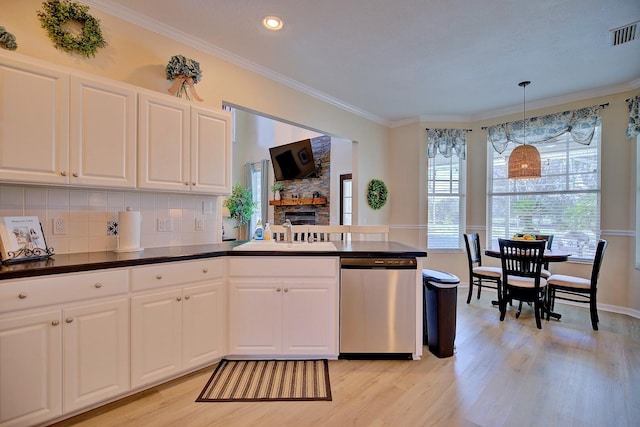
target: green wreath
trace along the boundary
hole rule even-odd
[[[5,49],[10,50],[15,50],[17,49],[17,45],[15,36],[6,30],[4,26],[0,26],[0,44],[3,44]]]
[[[99,20],[95,18],[88,13],[89,8],[88,6],[66,0],[50,0],[43,2],[43,10],[38,12],[42,28],[46,29],[49,36],[56,46],[68,52],[77,52],[86,57],[95,56],[98,49],[106,46],[107,44],[103,37],[99,24]],[[63,26],[71,21],[74,21],[82,25],[82,31],[78,36],[65,29]]]
[[[386,204],[388,197],[388,190],[386,184],[381,180],[377,179],[373,179],[368,183],[367,198],[368,205],[372,208],[376,210],[382,208]]]

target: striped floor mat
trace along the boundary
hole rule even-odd
[[[321,400],[332,401],[330,386],[328,364],[327,359],[317,360],[232,360],[222,359],[196,401],[200,402],[285,401],[308,401]]]

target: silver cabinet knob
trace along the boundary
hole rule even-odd
[[[79,175],[77,172],[74,172],[72,175],[72,176],[77,178]]]
[[[67,175],[66,171],[61,171],[60,174],[62,176],[67,176]]]
[[[189,300],[190,299],[190,295],[186,295],[185,298],[185,300]]]
[[[189,186],[189,182],[185,182],[185,184],[184,182],[185,186]]]
[[[290,289],[286,288],[285,287],[284,292],[288,292],[289,290]]]
[[[177,297],[176,299],[177,301],[181,301],[183,299],[181,297]]]
[[[59,325],[59,321],[57,320],[53,320],[51,323],[52,326],[57,326]]]
[[[281,288],[276,288],[277,293],[278,292],[281,292]]]
[[[207,268],[203,268],[202,272],[203,270],[203,273],[208,273],[208,269]]]
[[[99,289],[100,287],[101,289],[102,285],[100,282],[98,282],[94,284],[94,287]]]
[[[65,319],[65,322],[69,324],[73,322],[74,319],[71,317],[69,317]]]
[[[158,275],[160,274],[156,275],[156,279],[161,280],[162,279],[162,275]]]
[[[196,186],[196,182],[192,182],[191,184],[192,186]]]
[[[28,295],[24,292],[22,292],[18,295],[19,299],[26,299]]]

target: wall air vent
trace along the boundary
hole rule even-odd
[[[622,44],[638,39],[640,39],[640,34],[638,31],[638,25],[640,21],[636,21],[636,22],[617,28],[610,30],[610,32],[612,35],[612,46],[616,46]]]

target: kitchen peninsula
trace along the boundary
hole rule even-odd
[[[416,301],[415,359],[421,356],[421,268],[426,252],[397,242],[334,242],[336,250],[314,250],[313,243],[303,243],[293,249],[277,250],[234,250],[246,242],[226,242],[218,244],[157,248],[131,253],[97,252],[54,255],[46,259],[0,266],[0,347],[12,349],[2,359],[2,389],[14,391],[2,395],[0,424],[31,425],[68,417],[181,376],[227,357],[258,358],[337,358],[339,353],[339,302],[340,260],[347,258],[416,258],[418,262],[415,283]]]

